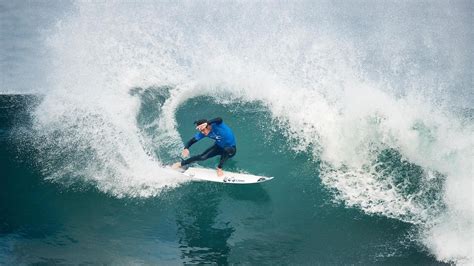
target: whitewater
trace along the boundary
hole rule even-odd
[[[332,194],[332,201],[366,213],[395,219],[417,226],[414,236],[438,261],[466,265],[473,264],[474,231],[473,174],[474,142],[472,64],[472,3],[459,1],[450,3],[439,1],[425,3],[368,1],[359,3],[298,1],[294,2],[184,2],[155,4],[147,1],[103,2],[78,1],[49,28],[41,33],[48,60],[44,67],[48,73],[39,93],[42,99],[34,111],[34,131],[25,134],[40,155],[36,161],[48,181],[67,186],[77,183],[93,184],[100,191],[118,198],[154,198],[179,187],[189,181],[163,170],[181,152],[183,140],[179,133],[176,113],[187,102],[203,96],[222,106],[254,104],[271,115],[265,130],[282,132],[294,152],[308,155],[309,160],[319,163],[319,173],[314,175]],[[144,107],[156,107],[156,116],[137,121]],[[143,97],[152,91],[150,106],[144,106]]]

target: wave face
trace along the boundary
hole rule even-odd
[[[51,58],[47,88],[42,102],[35,111],[35,139],[43,171],[49,180],[66,185],[81,183],[92,184],[102,191],[118,197],[153,197],[184,182],[164,168],[181,149],[182,139],[177,130],[176,112],[186,101],[200,96],[209,97],[217,103],[231,105],[254,103],[269,112],[267,127],[283,131],[294,152],[307,152],[313,161],[320,162],[319,177],[325,186],[333,191],[334,200],[368,213],[390,217],[418,225],[420,229],[419,239],[440,261],[469,264],[473,262],[473,209],[472,197],[473,119],[465,111],[473,102],[470,68],[472,64],[472,36],[467,34],[470,19],[465,7],[442,3],[418,4],[402,3],[383,5],[373,2],[358,3],[304,2],[293,3],[230,3],[214,5],[193,2],[155,5],[147,2],[131,3],[96,3],[80,2],[48,33],[46,45]]]

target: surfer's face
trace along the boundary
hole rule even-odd
[[[201,130],[198,130],[206,136],[210,133],[211,129],[211,127],[212,126],[208,125],[206,127]]]

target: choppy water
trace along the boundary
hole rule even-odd
[[[41,5],[3,3],[2,21],[12,22],[3,28],[2,42],[10,48],[31,40],[38,44],[25,50],[6,49],[2,52],[3,84],[0,92],[20,95],[34,90],[35,96],[1,95],[1,144],[0,260],[6,264],[38,263],[61,264],[179,264],[183,263],[250,264],[472,264],[473,257],[472,150],[472,34],[469,2],[443,3],[374,2],[222,3],[187,2],[167,3],[102,1]],[[172,163],[193,131],[192,120],[221,116],[236,132],[239,152],[226,169],[272,176],[276,179],[260,185],[242,186],[189,182],[163,171],[163,165]],[[49,19],[35,26],[24,14],[31,10]],[[24,60],[40,50],[43,57],[23,65]],[[211,143],[202,141],[190,150],[195,154]],[[34,72],[15,87],[15,80],[28,70]],[[27,22],[25,27],[13,27],[20,17]],[[215,159],[201,164],[213,168]],[[29,28],[21,38],[22,28]]]

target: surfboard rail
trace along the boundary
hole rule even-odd
[[[193,179],[201,181],[206,181],[222,183],[233,184],[253,184],[265,182],[273,179],[273,177],[261,176],[254,175],[245,173],[240,173],[225,171],[223,176],[218,177],[215,169],[199,167],[190,167],[186,169],[176,169],[184,175]]]

